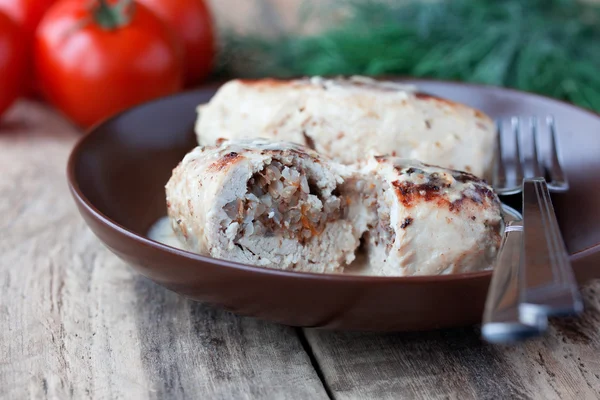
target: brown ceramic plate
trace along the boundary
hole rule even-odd
[[[143,105],[110,119],[83,137],[73,150],[68,166],[68,174],[71,190],[81,214],[94,232],[111,250],[146,276],[170,289],[193,299],[212,303],[238,313],[296,326],[385,331],[420,330],[472,324],[480,321],[491,272],[421,277],[380,277],[323,275],[280,271],[222,261],[178,250],[151,240],[145,236],[153,223],[165,214],[164,186],[173,168],[195,144],[193,130],[197,105],[210,99],[215,91],[214,87],[173,96]],[[572,185],[569,192],[553,198],[560,225],[579,281],[600,276],[600,122],[598,115],[555,100],[505,89],[445,82],[414,81],[422,91],[465,103],[480,109],[494,117],[517,115],[554,115],[562,131],[560,142],[564,164]]]

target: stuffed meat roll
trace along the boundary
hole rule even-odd
[[[346,164],[365,158],[368,151],[422,161],[444,167],[467,171],[479,177],[488,177],[492,169],[495,134],[494,123],[482,112],[458,103],[417,92],[413,88],[390,82],[377,81],[362,77],[346,79],[315,78],[287,81],[267,79],[253,81],[233,80],[222,86],[209,103],[199,107],[196,131],[199,143],[205,145],[214,145],[219,138],[234,139],[245,137],[249,131],[256,136],[299,143],[313,148],[323,154]]]
[[[368,208],[373,222],[367,234],[367,250],[370,272],[375,275],[398,276],[448,274],[481,270],[491,267],[500,243],[502,222],[501,205],[497,196],[485,182],[468,173],[436,167],[411,160],[405,160],[392,157],[373,157],[363,169],[363,173],[373,192]]]
[[[191,151],[175,169],[166,187],[168,213],[174,230],[188,250],[217,258],[274,268],[313,272],[341,272],[344,266],[354,260],[354,253],[367,226],[359,204],[353,203],[345,194],[346,177],[352,178],[344,166],[333,163],[309,149],[295,144],[254,139],[223,142],[216,146],[201,146]]]

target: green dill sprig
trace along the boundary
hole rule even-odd
[[[372,76],[393,74],[464,81],[511,87],[563,99],[600,112],[600,7],[567,0],[464,0],[391,2],[383,0],[337,0],[331,7],[346,7],[351,15],[338,26],[310,36],[285,35],[274,39],[255,36],[227,35],[225,65],[248,77],[270,76],[285,77],[304,75],[338,75],[363,74]]]

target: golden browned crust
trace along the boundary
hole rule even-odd
[[[208,167],[208,171],[213,172],[221,171],[228,166],[234,164],[238,159],[242,157],[242,156],[235,152],[227,153],[215,162]]]
[[[451,180],[437,173],[428,174],[426,182],[417,184],[409,181],[403,181],[397,180],[392,183],[399,200],[405,207],[409,208],[420,201],[435,202],[438,207],[446,207],[451,211],[456,213],[460,211],[466,202],[481,204],[484,202],[493,203],[499,201],[491,189],[486,185],[484,181],[471,174],[460,171],[451,171],[451,175],[453,179],[459,182],[472,184],[470,192],[463,192],[459,199],[452,201],[445,194],[444,189],[450,188],[452,184]],[[410,175],[424,172],[417,168],[411,167],[404,170],[398,167],[395,167],[397,171]]]

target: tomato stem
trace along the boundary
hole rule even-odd
[[[132,16],[135,3],[131,0],[119,0],[110,5],[108,0],[98,0],[97,5],[94,11],[94,19],[101,27],[107,30],[113,30],[128,24],[130,21]]]

